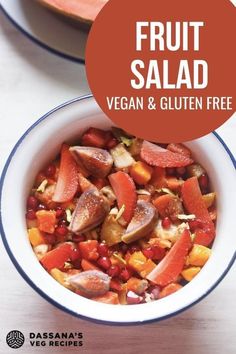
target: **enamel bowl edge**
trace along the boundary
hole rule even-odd
[[[108,128],[113,124],[103,113],[92,96],[88,95],[75,99],[56,108],[35,122],[19,140],[8,158],[1,177],[0,190],[0,212],[0,227],[4,245],[13,263],[24,279],[41,295],[50,302],[65,311],[76,316],[106,323],[121,324],[131,324],[163,319],[174,315],[188,308],[199,301],[212,291],[223,278],[232,265],[235,259],[235,236],[232,230],[236,230],[236,220],[232,206],[236,199],[235,179],[236,175],[236,163],[232,155],[220,137],[213,133],[196,140],[185,143],[193,152],[197,160],[205,166],[212,182],[213,188],[218,194],[218,211],[217,236],[213,245],[213,252],[210,259],[198,275],[188,284],[184,288],[168,297],[151,303],[128,306],[103,304],[89,300],[79,296],[68,290],[55,281],[41,266],[37,260],[28,241],[25,222],[25,201],[37,172],[49,161],[57,155],[62,141],[75,141],[89,126]]]

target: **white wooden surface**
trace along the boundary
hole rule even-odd
[[[22,353],[66,353],[72,350],[87,353],[112,353],[117,354],[122,352],[126,354],[141,353],[212,354],[236,354],[236,280],[236,265],[212,294],[200,303],[176,317],[161,322],[138,326],[126,326],[116,327],[97,324],[75,318],[59,310],[48,303],[32,290],[17,272],[9,259],[3,246],[0,241],[0,354],[15,352],[7,347],[5,343],[6,332],[16,328],[26,334],[33,331],[42,332],[78,331],[84,333],[84,347],[64,350],[62,347],[46,349],[42,347],[35,349],[26,344],[18,351]],[[36,46],[20,33],[0,14],[1,31],[0,38],[0,171],[14,144],[24,131],[40,116],[55,106],[67,100],[89,92],[86,82],[84,67],[64,60],[55,56]],[[236,121],[235,117],[218,130],[236,156],[236,142],[234,138],[236,131]]]

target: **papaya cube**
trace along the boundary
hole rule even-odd
[[[210,256],[212,251],[207,247],[201,245],[195,244],[192,249],[188,256],[188,264],[195,266],[202,266],[206,263]]]
[[[32,246],[35,247],[39,245],[47,243],[45,241],[45,240],[43,232],[41,232],[38,228],[34,227],[28,230],[28,234],[29,240]]]
[[[135,271],[140,272],[144,269],[145,264],[147,261],[147,259],[141,251],[137,251],[132,254],[131,255],[128,261],[128,265],[134,269]]]
[[[189,267],[191,268],[184,269],[181,273],[182,276],[185,280],[190,281],[200,272],[201,268],[199,267]]]

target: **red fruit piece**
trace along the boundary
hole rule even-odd
[[[83,134],[82,139],[82,145],[87,146],[95,147],[100,148],[104,148],[110,138],[110,136],[107,132],[100,129],[91,127]]]
[[[162,218],[166,218],[167,217],[171,219],[174,222],[179,219],[177,218],[178,214],[182,214],[184,213],[183,208],[181,201],[177,196],[169,194],[165,194],[154,199],[153,202],[154,205],[157,209]]]
[[[122,214],[123,217],[126,222],[130,222],[130,221],[133,216],[137,200],[137,197],[135,185],[132,178],[126,173],[121,171],[119,171],[113,174],[112,174],[108,177],[115,194],[117,199],[118,207],[121,208],[124,204],[125,208],[123,215]]]
[[[69,150],[69,146],[63,143],[61,151],[61,159],[59,171],[58,178],[55,191],[52,199],[55,202],[59,202],[61,203],[69,201],[73,198],[77,191],[78,187],[78,170],[76,162],[71,154]]]
[[[193,160],[189,157],[182,154],[173,152],[163,148],[155,144],[151,143],[147,141],[144,141],[142,145],[141,152],[141,158],[150,165],[152,166],[156,166],[164,168],[179,167],[187,166],[193,162]]]
[[[182,144],[178,143],[170,143],[169,145],[168,143],[167,149],[175,153],[176,153],[189,157],[191,157],[191,152],[187,147]]]
[[[182,270],[185,263],[185,259],[192,244],[191,241],[190,233],[188,230],[184,230],[182,234],[167,254],[153,270],[148,274],[147,279],[160,286],[165,286],[174,281],[178,276]]]
[[[98,241],[96,240],[90,240],[82,242],[81,242],[78,244],[79,250],[83,259],[90,260],[97,260],[99,256],[98,251],[97,253]]]
[[[199,244],[206,246],[208,246],[213,240],[215,236],[215,228],[214,224],[211,219],[210,215],[206,206],[203,200],[197,177],[192,177],[185,181],[182,187],[182,197],[184,205],[186,209],[190,214],[194,214],[196,217],[196,219],[202,223],[202,227],[197,228],[195,232],[196,236],[193,242]]]
[[[44,268],[48,271],[49,271],[54,268],[59,268],[59,269],[63,267],[65,262],[69,260],[73,251],[73,247],[72,245],[68,243],[64,243],[59,246],[51,251],[49,251],[46,255],[42,257],[40,261]]]

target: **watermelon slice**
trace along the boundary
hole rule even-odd
[[[183,167],[191,164],[193,161],[190,157],[183,154],[178,153],[170,151],[150,142],[146,141],[144,141],[142,145],[141,152],[141,158],[150,165],[152,166],[156,166],[164,168]]]

